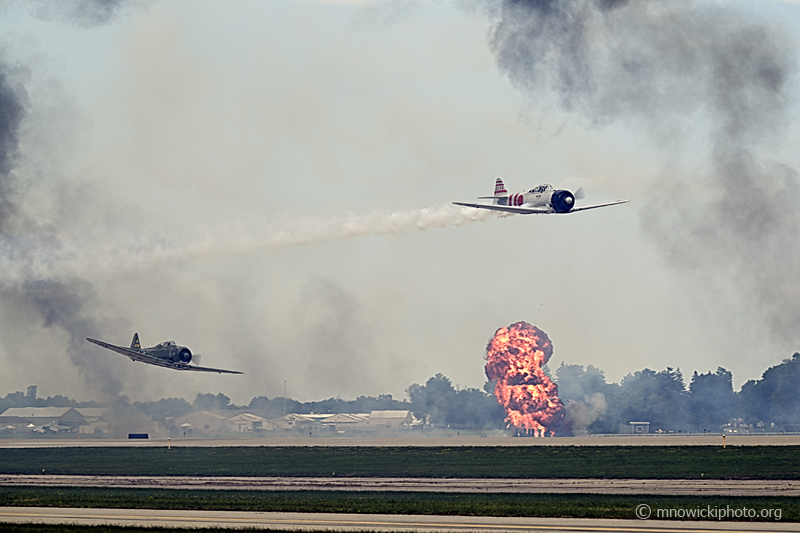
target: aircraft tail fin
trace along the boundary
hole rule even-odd
[[[141,346],[139,338],[138,333],[134,333],[134,334],[131,345],[131,349],[136,350],[140,350]]]
[[[506,195],[508,194],[502,179],[498,176],[495,183],[494,196]],[[507,199],[505,198],[501,199],[497,198],[493,200],[493,204],[497,204],[506,205]]]
[[[498,176],[495,183],[494,196],[479,197],[479,199],[492,199],[492,205],[508,205],[509,196],[502,179]]]

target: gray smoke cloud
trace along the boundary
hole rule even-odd
[[[590,425],[604,415],[607,410],[607,404],[604,393],[596,393],[584,396],[583,401],[577,400],[568,400],[565,405],[566,413],[566,420],[574,436],[584,436],[589,433],[588,429]]]
[[[295,217],[279,220],[262,217],[203,227],[193,222],[166,227],[139,215],[137,203],[116,197],[100,183],[69,172],[70,153],[80,153],[79,138],[83,125],[68,95],[63,94],[37,49],[31,53],[24,44],[15,50],[16,63],[0,62],[0,315],[0,339],[14,376],[35,367],[39,382],[58,383],[73,377],[61,375],[74,366],[91,400],[127,403],[121,392],[143,387],[136,381],[141,364],[132,368],[120,357],[86,343],[85,337],[101,338],[120,345],[128,342],[133,329],[123,319],[144,306],[131,299],[126,310],[120,311],[121,294],[136,297],[149,288],[160,306],[182,305],[186,290],[174,288],[198,280],[176,266],[189,260],[242,256],[254,252],[344,240],[365,235],[390,235],[482,221],[494,217],[494,213],[446,205],[420,209],[322,217]],[[326,369],[330,376],[338,367],[355,388],[371,371],[367,366],[348,363],[355,353],[364,360],[370,356],[356,341],[363,340],[357,303],[342,289],[324,285],[307,299],[320,305],[306,310],[309,335],[299,342],[312,355],[329,349]],[[38,2],[21,8],[46,21],[86,28],[115,22],[136,2]],[[226,322],[226,329],[240,331],[238,349],[248,361],[241,368],[254,375],[253,367],[264,368],[264,337],[253,335],[238,323],[249,323],[245,315]],[[43,345],[51,349],[32,362],[15,354],[30,355]],[[169,331],[195,319],[172,315]],[[147,331],[139,330],[145,342],[154,344]],[[120,221],[120,212],[134,221],[127,225]],[[316,375],[313,360],[309,360],[309,375]],[[237,299],[233,288],[223,298]],[[233,366],[211,361],[204,362],[211,366]],[[230,307],[243,307],[238,301]]]
[[[14,67],[4,62],[0,66],[0,234],[7,235],[11,228],[11,223],[17,212],[15,204],[16,182],[13,170],[18,153],[19,143],[19,131],[26,107],[26,94],[19,86],[19,78],[24,75],[24,67]]]
[[[50,175],[45,163],[32,160],[21,153],[24,142],[35,143],[42,129],[58,130],[59,126],[52,115],[47,126],[40,110],[35,110],[32,94],[34,82],[29,68],[19,59],[14,63],[2,58],[0,62],[0,254],[3,266],[0,276],[0,303],[6,316],[1,327],[4,340],[27,352],[31,349],[19,331],[32,324],[43,328],[64,341],[64,351],[83,377],[86,388],[99,394],[101,402],[125,401],[119,396],[123,386],[112,370],[108,359],[86,348],[85,336],[98,336],[103,329],[102,321],[98,317],[98,302],[92,282],[85,276],[67,275],[37,276],[36,264],[57,262],[51,254],[58,247],[56,234],[66,215],[79,211],[65,200],[71,196],[70,185],[58,182],[59,175]],[[75,2],[37,2],[33,7],[78,15],[85,21],[100,24],[119,8],[121,2]],[[28,197],[36,187],[38,181],[55,184],[47,199],[62,204],[54,210],[61,215],[46,221],[40,220],[26,209],[26,203],[37,203]],[[48,360],[62,356],[60,352],[44,354],[34,362],[26,359],[26,364],[41,364],[43,373],[47,372]]]
[[[0,298],[5,306],[14,310],[14,314],[20,318],[34,317],[45,329],[58,329],[66,334],[64,350],[72,362],[78,369],[87,387],[101,395],[103,401],[117,400],[122,389],[122,383],[114,374],[112,361],[96,350],[87,350],[85,336],[98,337],[102,329],[102,325],[93,312],[100,306],[90,281],[82,279],[43,279],[27,281],[19,284],[3,285],[0,289]],[[44,365],[52,357],[59,357],[58,353],[39,359]]]
[[[797,171],[775,159],[773,147],[780,146],[794,103],[798,48],[784,29],[730,6],[696,1],[546,0],[510,0],[487,3],[494,22],[488,41],[498,65],[514,85],[526,93],[537,107],[561,109],[596,128],[618,123],[646,132],[663,155],[663,171],[641,211],[642,228],[672,265],[698,273],[704,299],[717,287],[738,305],[745,317],[762,316],[774,341],[791,341],[800,315],[800,287],[796,275],[800,262],[796,239],[800,213],[792,208],[800,199]]]
[[[298,353],[292,354],[297,366],[304,364],[306,368],[303,374],[313,387],[322,388],[333,376],[348,389],[355,391],[376,374],[369,354],[376,349],[372,331],[368,322],[363,316],[359,303],[353,296],[328,279],[317,279],[311,281],[304,291],[303,303],[297,318],[298,323],[307,322],[306,328],[299,332],[296,344]]]
[[[30,11],[35,17],[45,20],[65,23],[84,28],[89,28],[111,23],[120,19],[125,11],[136,5],[142,5],[146,2],[127,0],[35,0],[29,4]]]
[[[341,241],[364,236],[393,235],[438,228],[455,227],[477,222],[482,222],[498,216],[495,212],[445,204],[422,209],[329,217],[295,217],[279,221],[269,220],[243,220],[211,227],[174,228],[169,235],[141,230],[135,236],[121,235],[112,240],[90,244],[65,235],[56,242],[44,240],[26,244],[26,255],[0,258],[0,264],[10,272],[19,272],[27,268],[35,268],[38,275],[77,274],[89,272],[102,273],[143,270],[158,264],[168,264],[191,259],[249,255],[256,252]]]
[[[797,318],[792,275],[798,261],[787,242],[798,217],[788,207],[798,198],[796,171],[765,157],[785,129],[795,69],[795,46],[784,33],[726,7],[690,2],[496,2],[488,4],[495,21],[489,42],[502,70],[539,107],[566,110],[595,127],[619,124],[645,129],[664,150],[663,179],[653,187],[653,202],[642,210],[645,231],[674,264],[735,283],[742,301],[767,316],[778,334]],[[136,317],[137,329],[145,314],[139,298],[162,308],[180,304],[183,313],[170,315],[168,333],[209,353],[204,364],[247,370],[248,377],[262,367],[263,381],[283,382],[262,355],[270,336],[259,337],[263,324],[250,317],[263,310],[244,307],[246,282],[238,295],[222,273],[215,281],[185,259],[213,259],[373,235],[387,235],[480,222],[493,214],[449,206],[393,212],[378,204],[373,214],[275,219],[268,206],[260,220],[237,220],[202,227],[197,217],[165,224],[128,197],[114,198],[113,184],[60,180],[58,163],[39,156],[69,150],[70,134],[81,129],[78,120],[50,120],[32,89],[27,80],[29,64],[0,64],[0,311],[8,320],[2,327],[3,348],[24,347],[31,342],[20,333],[23,322],[42,324],[45,337],[64,337],[70,361],[82,371],[88,387],[105,387],[112,395],[132,379],[122,358],[85,344],[84,337],[114,333],[109,342],[126,343],[133,327],[110,328],[120,316]],[[358,299],[347,295],[346,284],[335,281],[310,285],[318,311],[301,330],[326,338],[334,333],[318,327],[342,309],[341,325],[349,337],[332,338],[336,358],[350,352],[365,322]],[[120,20],[132,2],[75,2],[26,3],[24,10],[49,21],[85,28]],[[212,351],[175,326],[201,321],[221,301],[228,306],[204,328],[238,332],[251,341]],[[154,98],[144,98],[135,114],[148,109],[157,120],[143,122],[142,136],[171,125],[174,100],[158,100],[168,87],[184,87],[170,77],[152,79]],[[137,65],[151,65],[157,58],[172,55],[133,46],[155,42],[145,26],[129,52]],[[65,130],[51,144],[20,155],[19,146],[62,125]],[[201,118],[212,100],[191,99],[190,88],[214,86],[208,81],[184,86],[187,99]],[[173,174],[193,175],[191,166],[168,165],[151,180],[174,178]],[[190,150],[175,150],[159,136],[157,146],[171,148],[167,158],[192,159]],[[39,187],[39,196],[30,195],[30,178],[48,180],[54,187]],[[236,348],[245,364],[220,362]],[[165,187],[168,198],[186,197],[185,190]],[[92,353],[116,368],[116,375],[92,358]],[[207,134],[199,127],[196,138],[188,135],[188,146]],[[162,68],[177,71],[185,57]],[[319,347],[310,340],[302,340],[304,349]],[[162,31],[169,37],[175,29],[167,23]],[[237,281],[251,273],[242,265]],[[46,102],[56,109],[60,103],[55,96]],[[12,363],[22,368],[30,364],[20,358]],[[162,262],[187,268],[160,268]],[[370,373],[357,368],[358,380]],[[116,164],[123,175],[124,157]],[[264,312],[262,323],[275,318]]]

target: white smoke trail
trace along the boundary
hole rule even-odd
[[[574,436],[584,436],[588,434],[588,429],[591,424],[605,414],[607,410],[607,404],[604,393],[595,393],[591,395],[584,395],[584,401],[574,400],[570,400],[566,403],[567,419],[570,425],[571,430]]]
[[[271,223],[259,228],[254,222],[221,228],[211,236],[200,241],[188,241],[173,247],[158,248],[144,253],[142,258],[145,262],[160,261],[170,261],[213,256],[246,255],[259,251],[339,241],[361,236],[401,234],[407,232],[462,225],[487,220],[494,212],[446,204],[438,207],[388,213],[373,213],[366,215],[350,215],[340,218],[318,218],[310,217]]]
[[[309,217],[268,222],[250,221],[239,221],[207,230],[202,228],[178,229],[167,232],[88,239],[78,242],[67,237],[56,239],[11,238],[0,242],[0,265],[6,282],[68,276],[139,270],[158,264],[210,257],[245,256],[256,252],[339,241],[361,236],[398,234],[429,229],[463,225],[487,220],[497,214],[489,211],[447,204],[442,206],[415,210],[328,218]]]
[[[273,225],[258,235],[246,236],[230,243],[231,250],[222,253],[248,253],[262,249],[272,249],[342,240],[360,236],[398,234],[410,231],[451,226],[460,226],[472,222],[484,221],[491,216],[493,212],[464,207],[458,208],[449,204],[434,208],[425,208],[413,211],[386,213],[375,213],[360,216],[350,215],[342,219],[329,219],[309,218]],[[198,255],[206,253],[218,254],[221,250],[219,242],[202,244],[192,251]]]

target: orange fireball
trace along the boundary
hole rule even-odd
[[[527,434],[539,437],[549,434],[553,436],[565,417],[564,405],[558,397],[557,385],[551,381],[542,368],[552,356],[552,345],[546,333],[525,322],[518,322],[498,330],[487,346],[485,371],[488,378],[496,381],[495,394],[498,401],[506,410],[508,424]]]

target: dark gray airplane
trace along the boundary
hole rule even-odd
[[[233,374],[243,374],[243,372],[189,365],[192,359],[192,354],[188,347],[178,345],[173,341],[167,341],[150,348],[141,348],[138,333],[135,333],[130,348],[121,347],[87,337],[87,341],[125,356],[131,360],[177,370],[224,373]]]

